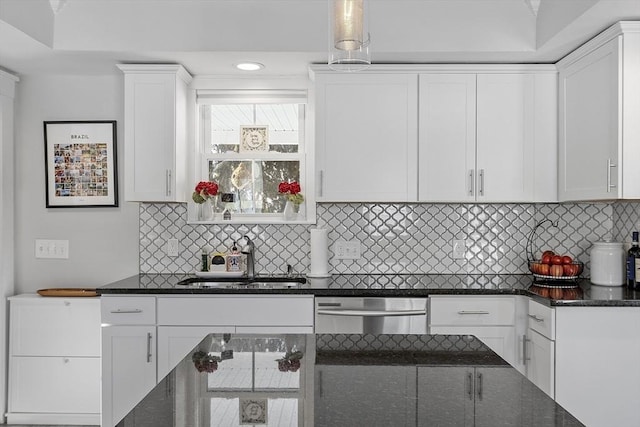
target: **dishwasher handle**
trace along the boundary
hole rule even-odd
[[[422,316],[426,315],[426,309],[420,310],[377,310],[355,309],[337,309],[333,310],[329,309],[319,309],[315,312],[319,315],[346,316],[373,317],[396,316]]]

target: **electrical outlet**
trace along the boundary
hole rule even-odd
[[[360,242],[356,240],[350,241],[339,241],[335,243],[334,248],[335,259],[360,259],[361,255],[361,251]]]
[[[179,255],[178,252],[179,250],[178,239],[172,238],[167,240],[166,251],[168,256],[171,257],[176,257]]]
[[[452,242],[452,257],[455,259],[464,259],[466,254],[466,241],[463,239],[459,240],[455,238]]]
[[[35,258],[62,259],[69,259],[69,240],[55,240],[35,239]]]

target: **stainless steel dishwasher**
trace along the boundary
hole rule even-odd
[[[316,297],[315,302],[315,333],[349,333],[360,334],[364,333],[379,334],[427,334],[427,298],[395,298],[373,297],[368,298],[350,297]]]

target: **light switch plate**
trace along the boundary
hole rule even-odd
[[[352,240],[350,241],[337,241],[334,245],[334,253],[336,259],[360,259],[361,255],[361,246],[359,240]]]
[[[39,239],[35,239],[35,258],[62,259],[69,259],[69,240],[57,240]]]

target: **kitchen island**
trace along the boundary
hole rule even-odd
[[[279,426],[488,426],[582,426],[582,424],[475,337],[467,335],[240,334],[210,334],[184,356],[182,360],[122,421],[118,426],[237,426],[245,424]]]

